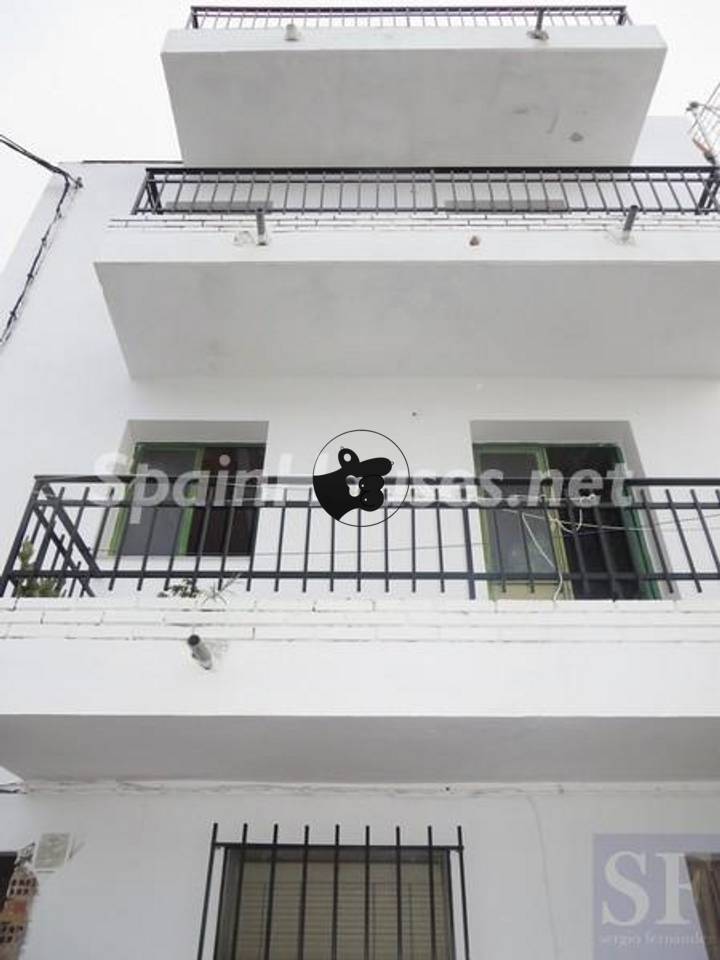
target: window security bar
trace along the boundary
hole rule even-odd
[[[283,28],[291,22],[302,29],[314,28],[401,27],[409,28],[517,26],[535,27],[538,22],[554,26],[625,26],[631,22],[626,6],[618,5],[561,6],[557,5],[501,6],[470,5],[447,7],[393,6],[359,7],[346,6],[306,7],[246,7],[193,5],[191,9],[187,25],[188,29],[264,29]]]
[[[530,214],[581,214],[625,216],[635,207],[640,215],[716,215],[720,213],[719,178],[715,170],[706,166],[552,168],[281,169],[186,168],[170,167],[149,167],[132,210],[133,215],[255,215],[259,210],[271,217],[314,215],[429,215],[446,220],[471,213],[487,215]]]
[[[387,478],[384,505],[374,513],[357,512],[357,527],[333,520],[314,498],[311,477],[237,477],[226,482],[212,474],[203,497],[186,488],[183,499],[153,496],[152,480],[138,476],[114,477],[83,476],[39,477],[34,485],[0,579],[0,596],[91,596],[116,590],[179,592],[182,597],[220,590],[254,591],[259,594],[344,592],[372,596],[485,596],[491,587],[494,596],[578,599],[618,598],[643,600],[700,593],[720,582],[720,479],[677,478],[604,480],[601,491],[578,500],[566,483],[531,498],[527,478],[494,481],[499,496],[487,492],[484,479],[413,478]]]
[[[471,960],[462,827],[458,826],[453,844],[437,843],[430,825],[422,844],[407,844],[397,826],[391,843],[374,843],[369,825],[364,828],[361,844],[341,841],[340,825],[335,826],[332,842],[311,842],[310,828],[305,826],[301,842],[281,842],[277,823],[273,828],[271,842],[251,842],[247,822],[236,840],[220,841],[217,822],[212,828],[196,960],[235,960],[239,957],[291,957],[296,960],[324,957],[335,960]]]

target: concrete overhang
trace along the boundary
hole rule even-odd
[[[324,230],[272,234],[268,246],[258,246],[248,237],[238,245],[230,231],[177,229],[112,229],[95,266],[130,373],[134,376],[345,375],[428,375],[717,376],[720,371],[720,325],[716,322],[720,294],[720,246],[714,229],[694,229],[690,220],[686,227],[635,232],[627,244],[618,240],[618,229],[506,231],[496,227],[480,233],[478,245],[469,243],[473,230],[380,231]]]
[[[303,31],[299,42],[287,43],[282,29],[234,30],[175,30],[167,34],[162,59],[183,160],[188,165],[328,166],[419,165],[623,165],[632,158],[667,49],[655,26],[550,26],[548,40],[531,39],[525,27],[487,27],[314,29]]]
[[[720,772],[720,718],[459,718],[255,717],[16,717],[0,719],[4,757],[25,780],[179,779],[260,782],[392,783],[666,781],[716,780]]]

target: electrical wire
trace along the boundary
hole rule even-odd
[[[22,288],[10,311],[4,327],[0,335],[0,348],[5,347],[17,323],[20,312],[29,289],[37,274],[44,254],[48,247],[51,235],[55,226],[62,217],[63,207],[71,190],[76,190],[82,187],[82,179],[73,176],[63,169],[45,160],[14,141],[4,134],[0,134],[0,143],[51,172],[62,177],[64,182],[63,189],[50,221],[41,238],[37,249],[25,278]]]

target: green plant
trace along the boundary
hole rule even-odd
[[[178,584],[174,584],[167,590],[161,591],[157,596],[163,598],[174,597],[186,599],[196,598],[200,592],[196,583],[190,578],[185,578]]]
[[[19,552],[20,570],[24,575],[18,583],[16,593],[17,597],[36,598],[50,598],[62,596],[64,581],[59,578],[48,578],[38,579],[34,574],[34,565],[32,561],[35,549],[31,541],[23,541]]]

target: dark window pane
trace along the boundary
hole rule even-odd
[[[125,529],[122,550],[123,555],[144,555],[149,543],[149,555],[171,555],[176,536],[180,534],[183,521],[183,509],[173,505],[171,490],[164,502],[165,506],[140,507],[134,511],[136,522],[131,522],[131,510],[126,510],[123,519]],[[196,450],[192,448],[163,448],[144,444],[139,450],[137,470],[141,467],[161,471],[171,479],[194,469],[196,460]],[[158,486],[153,479],[138,480],[138,489],[142,496],[151,496]]]
[[[200,549],[205,556],[222,554],[227,550],[228,555],[242,555],[251,553],[257,519],[257,510],[253,505],[257,492],[257,481],[251,478],[246,481],[235,475],[253,471],[261,472],[264,459],[264,448],[255,446],[218,446],[205,447],[202,465],[202,470],[210,473],[206,506],[193,508],[188,543],[188,554],[195,555]],[[227,471],[227,479],[218,476],[219,471]]]

